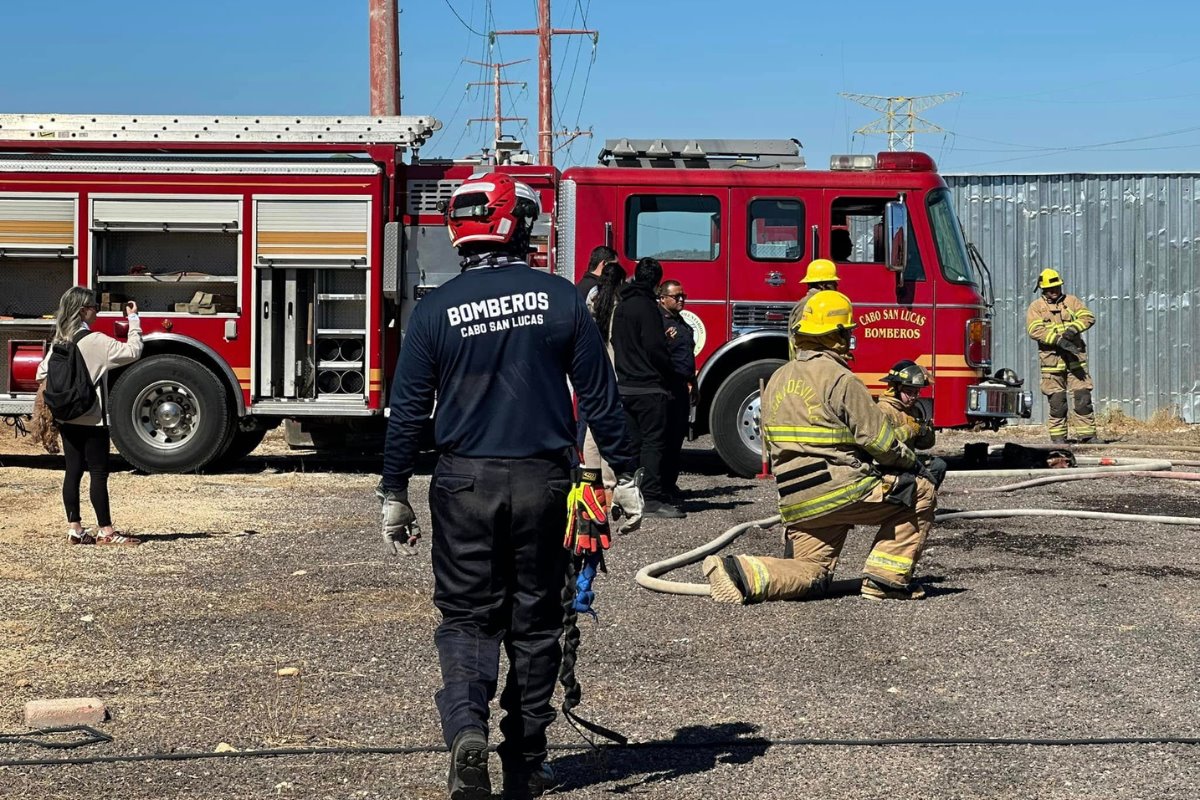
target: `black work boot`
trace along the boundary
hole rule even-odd
[[[488,800],[491,796],[491,784],[488,769],[488,747],[484,732],[476,728],[466,728],[457,734],[451,748],[451,763],[448,776],[448,792],[451,800]]]
[[[532,800],[555,788],[559,785],[553,769],[544,763],[530,771],[515,771],[505,770],[503,774],[503,792],[501,796],[502,800]]]

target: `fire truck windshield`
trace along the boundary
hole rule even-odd
[[[936,189],[929,193],[927,203],[929,218],[938,257],[944,277],[950,282],[959,283],[977,283],[967,253],[961,229],[953,208],[951,195],[948,189]]]

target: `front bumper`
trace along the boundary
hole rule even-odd
[[[1030,418],[1033,405],[1032,393],[1024,390],[1019,386],[1013,386],[996,381],[985,381],[968,387],[967,404],[967,416],[975,418]]]

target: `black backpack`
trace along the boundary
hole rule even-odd
[[[69,343],[57,342],[52,345],[43,397],[47,408],[58,423],[71,420],[86,414],[97,403],[97,391],[77,343],[92,332],[81,329]]]

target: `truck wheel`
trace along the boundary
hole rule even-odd
[[[223,468],[234,466],[253,452],[262,443],[268,432],[275,426],[269,425],[246,428],[239,424],[235,424],[232,436],[226,449],[210,463],[210,467]]]
[[[765,381],[786,362],[779,359],[765,359],[742,366],[731,374],[719,387],[714,396],[709,419],[710,429],[718,454],[731,471],[744,477],[751,477],[761,472],[761,448],[759,380]]]
[[[216,375],[195,360],[175,355],[159,355],[139,361],[124,371],[110,393],[110,415],[113,440],[122,456],[136,469],[149,473],[173,473],[200,470],[225,450],[233,433],[233,422],[226,390]]]

